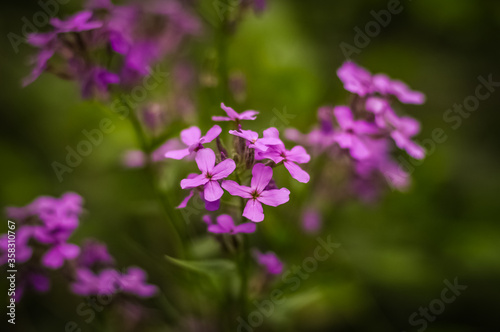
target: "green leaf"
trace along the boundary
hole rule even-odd
[[[234,262],[230,260],[220,259],[197,261],[182,260],[165,255],[166,259],[171,263],[175,265],[186,269],[192,271],[197,272],[203,274],[211,275],[218,274],[226,274],[231,272],[236,271],[236,266]]]

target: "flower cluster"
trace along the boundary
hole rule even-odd
[[[110,85],[120,84],[121,88],[129,86],[151,73],[152,66],[159,61],[177,50],[186,37],[199,34],[201,30],[201,25],[197,17],[192,15],[178,1],[150,1],[120,6],[112,4],[110,0],[92,0],[87,2],[86,9],[63,20],[56,18],[51,19],[52,32],[29,34],[28,43],[40,50],[33,60],[34,67],[32,73],[23,81],[24,86],[32,83],[43,71],[49,71],[63,78],[75,80],[80,83],[83,98],[94,96],[107,96]]]
[[[15,242],[9,241],[8,233],[0,236],[0,264],[14,264],[19,271],[19,280],[15,296],[18,300],[26,288],[31,288],[39,293],[49,291],[50,285],[49,270],[63,270],[73,284],[71,288],[75,294],[82,295],[97,294],[107,286],[107,294],[111,294],[110,288],[139,296],[148,297],[154,295],[157,291],[156,286],[145,284],[145,272],[138,268],[132,267],[124,274],[110,267],[114,264],[114,260],[107,250],[106,246],[91,240],[87,240],[81,249],[76,245],[67,241],[79,225],[79,218],[83,210],[83,198],[75,193],[67,193],[58,198],[44,196],[38,197],[31,203],[23,207],[7,207],[7,216],[16,221]],[[92,270],[103,267],[107,268],[97,276],[94,276]]]
[[[225,190],[231,195],[240,197],[247,200],[241,216],[253,222],[260,222],[264,220],[263,204],[275,207],[288,202],[290,191],[285,188],[277,189],[273,179],[273,168],[282,165],[288,170],[293,178],[300,182],[307,183],[310,176],[296,164],[301,163],[306,163],[311,159],[303,147],[296,146],[290,150],[286,149],[284,144],[279,137],[279,131],[275,128],[269,128],[263,131],[263,137],[259,139],[259,133],[241,128],[243,120],[255,120],[258,112],[251,109],[240,114],[222,103],[221,107],[228,116],[213,116],[213,121],[233,121],[237,129],[229,131],[233,138],[234,153],[230,154],[223,146],[219,137],[222,131],[219,125],[214,126],[202,137],[199,127],[191,127],[182,131],[180,137],[186,147],[180,150],[172,150],[165,152],[164,158],[181,159],[187,157],[194,157],[201,174],[191,174],[180,182],[181,188],[190,190],[189,194],[178,207],[183,208],[187,206],[189,200],[198,192],[204,201],[207,211],[217,211],[220,207],[220,200]],[[235,226],[232,218],[228,215],[222,215],[217,218],[217,224],[209,226],[209,231],[215,233],[225,233],[252,232],[256,229],[245,224]],[[217,141],[218,154],[203,145],[213,141]],[[247,170],[251,170],[252,177],[245,183],[240,180],[245,174]],[[233,155],[233,160],[227,157]],[[234,179],[230,179],[232,174]]]
[[[410,104],[423,104],[426,97],[420,92],[411,90],[407,85],[400,81],[394,80],[383,74],[377,74],[373,75],[365,69],[350,61],[345,63],[338,69],[337,74],[343,83],[346,90],[352,93],[351,103],[347,106],[323,107],[318,110],[319,126],[306,135],[302,134],[293,128],[286,131],[286,137],[291,140],[303,143],[308,146],[317,154],[324,154],[338,160],[347,156],[351,167],[353,176],[352,187],[357,193],[366,198],[372,197],[377,191],[376,186],[382,182],[376,179],[383,178],[393,188],[404,190],[409,184],[409,175],[404,170],[392,157],[392,145],[404,151],[413,158],[422,159],[425,155],[425,150],[411,139],[420,131],[419,123],[411,117],[398,115],[395,110],[395,102]]]

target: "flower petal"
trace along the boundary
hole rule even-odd
[[[212,120],[215,121],[233,121],[233,119],[229,118],[230,117],[216,116],[212,116]]]
[[[208,143],[214,140],[222,131],[221,127],[217,125],[215,125],[207,131],[206,135],[201,138],[201,143]]]
[[[224,105],[224,103],[221,103],[221,108],[226,112],[229,117],[233,120],[239,119],[239,114],[230,107]]]
[[[299,145],[294,147],[289,151],[286,154],[286,159],[293,162],[300,163],[308,163],[310,160],[310,156],[305,149],[305,148]]]
[[[263,208],[261,203],[256,200],[252,199],[250,199],[247,203],[243,212],[243,216],[250,220],[254,222],[260,222],[265,219],[264,218]]]
[[[182,179],[180,185],[182,189],[189,189],[194,188],[199,186],[204,185],[209,181],[204,174],[201,174],[196,177],[191,179]]]
[[[218,164],[213,168],[211,172],[212,176],[212,180],[218,180],[226,178],[228,176],[235,170],[236,166],[235,162],[231,159],[225,159]]]
[[[275,207],[285,203],[289,201],[289,199],[290,191],[286,188],[280,188],[282,189],[277,189],[267,190],[261,193],[257,200],[266,205]]]
[[[308,183],[310,179],[310,177],[308,173],[303,170],[297,165],[294,163],[289,161],[285,161],[284,164],[285,167],[289,172],[292,177],[293,178],[302,183]]]
[[[204,199],[207,201],[212,202],[217,200],[221,198],[223,194],[223,191],[220,185],[217,181],[209,181],[205,184],[204,193]]]
[[[215,159],[216,159],[214,151],[208,148],[206,148],[198,151],[195,159],[199,169],[204,173],[211,172],[215,165]]]
[[[234,227],[234,222],[231,216],[226,214],[222,214],[224,215],[219,215],[216,219],[217,224],[223,228],[229,231],[233,229]]]
[[[273,173],[273,172],[272,168],[263,164],[259,163],[258,163],[253,166],[252,173],[251,188],[255,190],[260,193],[269,183],[272,177]]]
[[[252,110],[248,110],[246,111],[245,111],[240,114],[239,115],[239,119],[242,120],[254,120],[256,119],[256,115],[260,113],[257,111]]]
[[[164,154],[165,158],[169,158],[178,160],[182,159],[187,156],[191,153],[188,148],[185,149],[168,151],[165,155]]]
[[[348,129],[352,127],[353,123],[353,116],[351,110],[348,106],[338,106],[334,107],[334,114],[337,120],[337,121],[342,129]]]
[[[256,230],[256,224],[251,222],[247,223],[245,223],[238,225],[234,228],[234,233],[254,233]]]
[[[209,225],[207,229],[208,232],[218,234],[224,233],[228,233],[231,231],[229,230],[224,228],[219,225],[215,224],[211,224],[213,225]]]
[[[196,143],[200,141],[201,135],[201,131],[198,127],[194,126],[193,126],[186,129],[182,130],[180,134],[181,140],[182,142],[188,146],[189,146]]]
[[[190,199],[193,197],[195,191],[191,190],[188,195],[183,200],[176,208],[178,209],[185,208]]]
[[[249,187],[240,185],[234,181],[230,180],[226,180],[222,182],[222,188],[229,192],[229,194],[233,195],[234,196],[239,196],[243,198],[250,198],[252,197],[251,193],[252,189]]]

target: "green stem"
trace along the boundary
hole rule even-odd
[[[162,191],[158,184],[159,183],[154,165],[151,159],[152,146],[151,146],[135,111],[125,98],[122,98],[122,103],[129,108],[129,116],[141,149],[145,156],[145,169],[149,179],[150,183],[154,190],[155,195],[163,209],[167,221],[166,225],[170,227],[171,242],[179,258],[185,258],[185,252],[184,243],[182,235],[183,233],[178,225],[179,220],[176,216],[175,212],[171,211],[172,204],[170,202],[169,198],[166,193]]]

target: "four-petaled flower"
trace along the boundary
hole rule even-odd
[[[224,214],[216,217],[216,223],[212,224],[210,217],[205,217],[204,220],[208,225],[208,232],[219,234],[220,233],[234,234],[241,233],[254,233],[256,229],[256,224],[251,222],[243,223],[239,225],[235,225],[233,219],[230,215]]]
[[[198,151],[195,160],[202,174],[190,179],[189,178],[181,180],[181,189],[188,189],[203,186],[204,196],[204,200],[211,202],[215,201],[221,198],[223,194],[223,192],[218,181],[223,179],[230,175],[236,168],[235,162],[231,159],[226,159],[215,166],[215,153],[209,148]]]
[[[244,209],[243,216],[254,222],[259,222],[264,220],[264,216],[262,204],[263,204],[275,207],[288,202],[290,191],[286,188],[266,190],[266,187],[272,179],[273,172],[271,167],[258,163],[253,167],[252,172],[251,187],[241,185],[231,180],[222,181],[222,187],[231,194],[231,195],[249,199]]]
[[[220,116],[213,116],[212,119],[214,121],[234,121],[238,122],[242,120],[256,120],[256,115],[260,113],[258,112],[253,110],[249,110],[245,111],[240,114],[235,111],[230,107],[225,106],[224,103],[221,103],[221,108],[227,113],[228,117]]]
[[[262,151],[268,151],[268,145],[277,145],[282,143],[280,139],[273,137],[269,137],[259,138],[259,133],[249,130],[238,129],[240,130],[230,130],[229,133],[236,136],[243,138],[249,142],[249,147]]]
[[[182,141],[187,147],[183,149],[177,150],[172,150],[165,153],[165,157],[179,160],[189,155],[193,152],[203,149],[203,144],[209,143],[215,139],[222,131],[219,125],[215,125],[208,130],[205,136],[201,136],[201,132],[199,128],[195,126],[193,126],[182,131],[180,135]]]
[[[273,274],[277,275],[282,273],[284,266],[283,264],[280,260],[276,255],[276,254],[270,251],[266,253],[263,253],[258,250],[254,250],[253,255],[258,264],[262,266],[266,269],[269,274]]]
[[[310,161],[310,156],[303,147],[299,145],[294,147],[290,150],[286,149],[284,144],[279,139],[279,131],[275,128],[272,127],[264,131],[264,138],[269,139],[271,138],[278,139],[279,144],[269,145],[269,149],[264,152],[258,152],[256,156],[258,160],[266,158],[270,159],[276,163],[282,162],[293,178],[300,182],[305,183],[309,182],[310,178],[309,174],[300,168],[297,164],[306,163]]]

